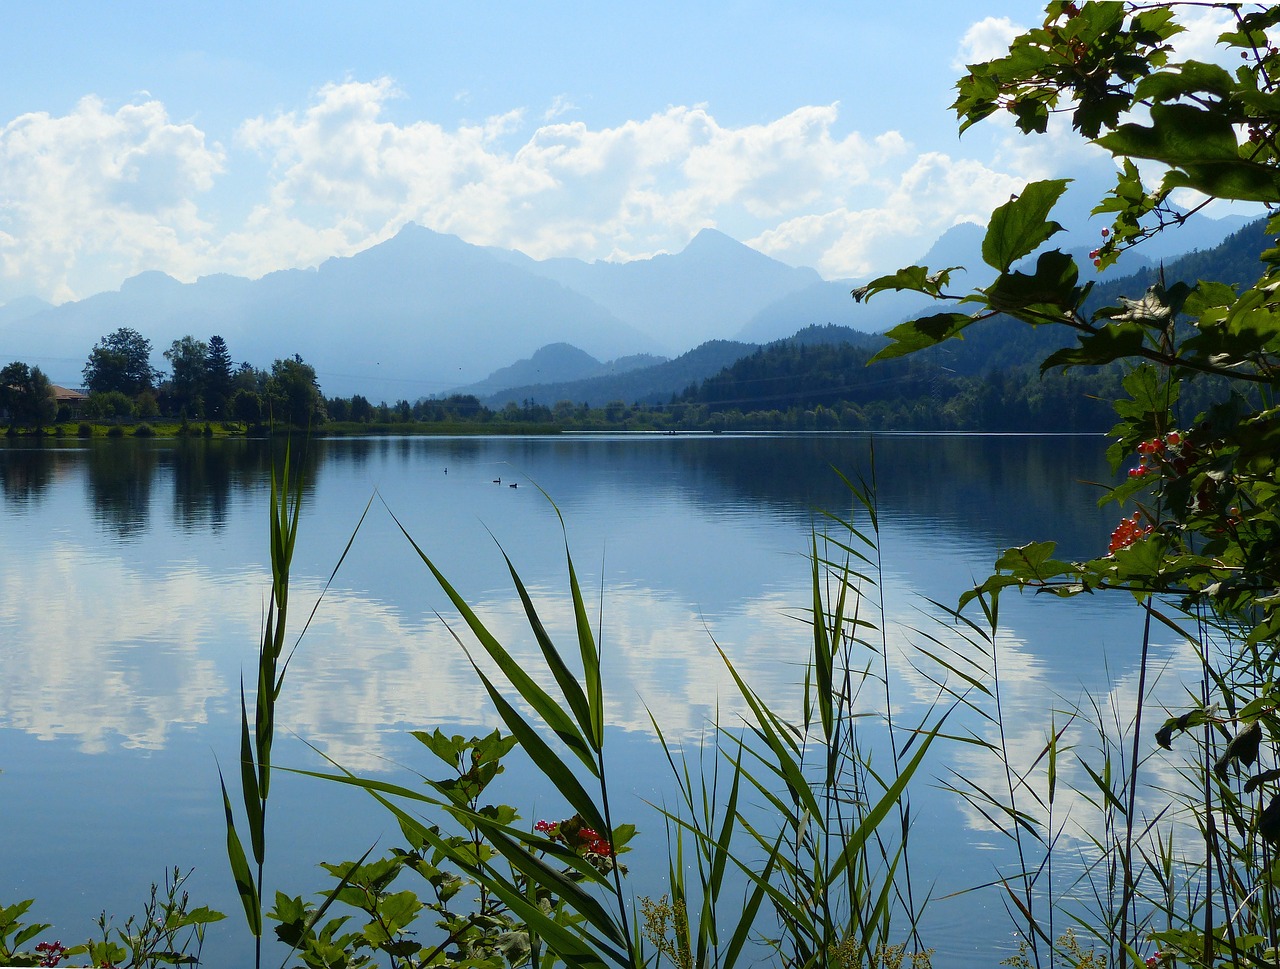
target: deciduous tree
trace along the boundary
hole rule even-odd
[[[1280,932],[1274,846],[1280,842],[1280,530],[1280,406],[1280,247],[1258,251],[1260,280],[1244,287],[1213,280],[1148,288],[1092,313],[1084,309],[1092,284],[1071,255],[1051,246],[1062,227],[1050,216],[1068,180],[1033,182],[991,215],[981,256],[997,276],[992,284],[967,293],[952,290],[950,268],[907,267],[854,292],[857,299],[885,290],[916,290],[955,307],[891,329],[892,344],[877,357],[896,357],[932,346],[1003,315],[1037,326],[1067,327],[1078,339],[1045,359],[1043,369],[1126,365],[1109,455],[1122,480],[1107,496],[1128,507],[1106,547],[1084,563],[1057,560],[1052,542],[1034,542],[1003,554],[994,575],[964,599],[982,601],[990,618],[1002,589],[1032,589],[1067,596],[1121,589],[1145,604],[1149,622],[1165,622],[1192,643],[1203,667],[1189,687],[1189,704],[1153,732],[1143,714],[1148,699],[1138,686],[1126,777],[1094,771],[1117,825],[1100,844],[1114,879],[1093,928],[1114,964],[1145,964],[1209,966],[1269,964]],[[1053,0],[1042,25],[1016,38],[1005,56],[968,68],[955,103],[962,129],[1002,112],[1025,134],[1045,133],[1057,115],[1116,159],[1117,183],[1092,210],[1109,220],[1089,261],[1103,269],[1149,237],[1180,226],[1187,214],[1172,203],[1173,193],[1190,188],[1202,206],[1217,199],[1264,204],[1273,213],[1267,233],[1280,231],[1280,47],[1269,38],[1280,22],[1280,6],[1254,4],[1077,2]],[[1151,835],[1155,856],[1142,854],[1143,819],[1136,815],[1139,769],[1158,746],[1187,752],[1162,778],[1189,771],[1194,782],[1181,789],[1155,784],[1152,797],[1178,797],[1187,819]],[[1201,16],[1212,7],[1229,20],[1213,60],[1178,58],[1179,16]],[[1037,965],[1052,939],[1030,914],[1040,890],[1029,872],[1005,882],[1030,922],[1023,937]],[[1232,387],[1231,395],[1199,412],[1182,404],[1183,390],[1211,378]],[[1148,673],[1148,640],[1142,644],[1141,685]],[[1014,805],[992,801],[988,818]],[[1198,830],[1204,839],[1196,846],[1181,841]]]
[[[150,363],[152,349],[150,341],[131,328],[122,327],[98,341],[91,351],[83,372],[85,383],[91,393],[98,392],[118,391],[133,399],[145,391],[154,391],[161,374]]]
[[[38,367],[30,367],[25,363],[16,361],[0,369],[0,415],[12,426],[39,428],[54,421],[57,413],[56,397],[51,383]]]
[[[174,341],[164,354],[172,370],[169,386],[172,412],[194,417],[202,414],[210,345],[188,335]]]
[[[273,416],[297,427],[304,428],[319,424],[325,419],[323,397],[319,388],[314,368],[304,362],[298,354],[290,358],[278,359],[273,363],[267,389],[274,411]]]

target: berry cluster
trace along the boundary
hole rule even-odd
[[[1100,258],[1102,250],[1101,248],[1090,251],[1089,256],[1093,262],[1094,267],[1098,269],[1102,263]],[[1105,241],[1109,238],[1110,230],[1105,227],[1101,229],[1101,235]]]
[[[45,967],[57,967],[68,951],[59,941],[38,943],[35,947],[35,952],[41,956],[38,966]]]
[[[1119,550],[1150,534],[1155,526],[1148,525],[1144,527],[1140,524],[1141,520],[1140,513],[1136,512],[1129,518],[1122,518],[1120,522],[1112,532],[1109,547],[1109,554],[1113,554]]]
[[[582,855],[594,855],[603,858],[610,857],[613,853],[612,845],[594,829],[586,826],[579,815],[559,822],[541,820],[535,823],[535,830],[548,836],[551,840],[558,841]]]
[[[1163,438],[1158,437],[1141,443],[1137,446],[1136,451],[1140,457],[1138,466],[1128,472],[1130,479],[1145,476],[1152,468],[1148,464],[1148,459],[1159,461],[1165,458],[1168,449],[1178,447],[1182,441],[1181,435],[1176,431],[1171,431]],[[1184,469],[1185,462],[1175,460],[1174,464],[1179,473]]]

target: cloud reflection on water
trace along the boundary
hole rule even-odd
[[[193,568],[177,568],[157,580],[126,567],[119,559],[64,543],[54,543],[35,557],[0,568],[0,627],[8,630],[0,640],[0,660],[6,674],[0,682],[0,724],[21,729],[43,740],[74,736],[82,752],[102,753],[117,745],[155,750],[165,745],[170,730],[208,724],[210,703],[225,693],[227,684],[202,646],[215,631],[257,620],[249,580],[234,586]]]
[[[251,669],[269,577],[260,569],[227,577],[188,563],[156,577],[142,575],[112,556],[60,542],[23,567],[0,568],[0,623],[11,631],[0,648],[6,675],[0,683],[0,722],[46,740],[73,736],[82,752],[103,753],[117,746],[151,749],[163,747],[170,732],[237,715],[236,686],[240,668]],[[289,669],[279,722],[353,769],[377,770],[396,747],[389,736],[442,724],[492,730],[499,722],[463,652],[441,621],[415,621],[381,600],[338,587],[325,597]],[[803,672],[777,656],[781,645],[794,640],[797,659],[804,655],[806,629],[788,615],[788,596],[746,600],[739,611],[705,621],[692,606],[653,589],[627,584],[606,589],[602,633],[610,726],[651,733],[651,711],[674,741],[700,735],[717,713],[726,722],[742,713],[711,637],[724,645],[732,660],[769,701],[786,704]],[[498,592],[472,603],[477,612],[527,669],[542,663],[515,593]],[[562,589],[530,582],[529,589],[565,656],[576,655],[568,594]],[[315,582],[296,582],[291,599],[294,630],[320,592]],[[469,641],[464,625],[453,620],[454,628]],[[471,653],[488,668],[481,650]]]

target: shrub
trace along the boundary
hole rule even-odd
[[[133,434],[136,437],[151,437],[155,435],[155,430],[146,422],[140,424],[134,429]]]

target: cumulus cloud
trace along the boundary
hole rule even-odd
[[[837,277],[861,277],[879,269],[893,269],[886,261],[900,265],[920,258],[928,242],[960,222],[985,223],[992,209],[1023,188],[1027,179],[1018,174],[997,171],[975,161],[954,159],[942,153],[925,153],[893,180],[883,183],[878,204],[864,208],[841,207],[819,215],[807,215],[792,219],[749,240],[750,245],[785,261],[808,262],[825,275]]]
[[[771,122],[732,128],[721,125],[705,106],[673,106],[648,118],[597,129],[580,122],[554,121],[528,131],[519,111],[450,131],[428,121],[398,125],[383,119],[383,105],[397,93],[389,80],[327,85],[308,109],[250,121],[241,128],[239,143],[268,157],[273,179],[270,202],[255,214],[252,231],[230,244],[278,253],[284,238],[296,240],[289,248],[301,255],[297,241],[309,233],[316,258],[331,253],[335,228],[352,248],[378,241],[411,219],[479,243],[517,247],[537,257],[571,254],[592,258],[633,255],[682,245],[700,228],[738,215],[764,222],[790,217],[869,181],[872,168],[905,149],[899,136],[867,141],[855,133],[837,138],[838,105],[800,108]]]
[[[1221,63],[1233,69],[1239,62],[1239,55],[1225,47],[1219,47],[1217,41],[1221,33],[1234,28],[1236,19],[1230,10],[1205,7],[1188,7],[1180,10],[1178,22],[1186,29],[1171,40],[1177,61],[1194,60]]]
[[[1005,54],[1014,38],[1025,32],[1026,28],[1016,24],[1007,17],[987,17],[971,26],[962,37],[957,54],[951,65],[956,71],[964,71],[967,65],[992,60]]]
[[[113,111],[89,97],[67,116],[25,115],[0,130],[0,252],[5,276],[27,280],[29,290],[58,299],[88,295],[143,269],[160,269],[187,280],[216,270],[254,276],[358,251],[389,237],[410,220],[475,243],[520,249],[533,256],[623,260],[681,249],[702,227],[716,227],[788,262],[814,266],[828,276],[856,275],[919,255],[939,233],[958,221],[984,221],[992,206],[1053,159],[1011,146],[997,162],[983,163],[939,153],[920,154],[898,131],[867,133],[843,130],[840,104],[807,105],[770,120],[736,126],[722,123],[707,105],[673,105],[645,117],[598,127],[564,116],[573,106],[563,98],[532,120],[522,108],[450,127],[428,120],[397,120],[388,109],[402,94],[391,78],[325,84],[304,106],[245,120],[225,149],[193,124],[169,120],[161,102],[150,100]],[[965,45],[973,52],[1006,27],[986,20],[971,30]]]
[[[153,100],[109,110],[98,98],[86,97],[65,117],[33,112],[11,120],[0,131],[0,273],[7,280],[23,279],[34,289],[61,299],[144,269],[158,268],[179,273],[192,268],[201,257],[207,225],[200,216],[194,199],[211,188],[226,163],[224,152],[192,124],[170,121],[162,104]]]

